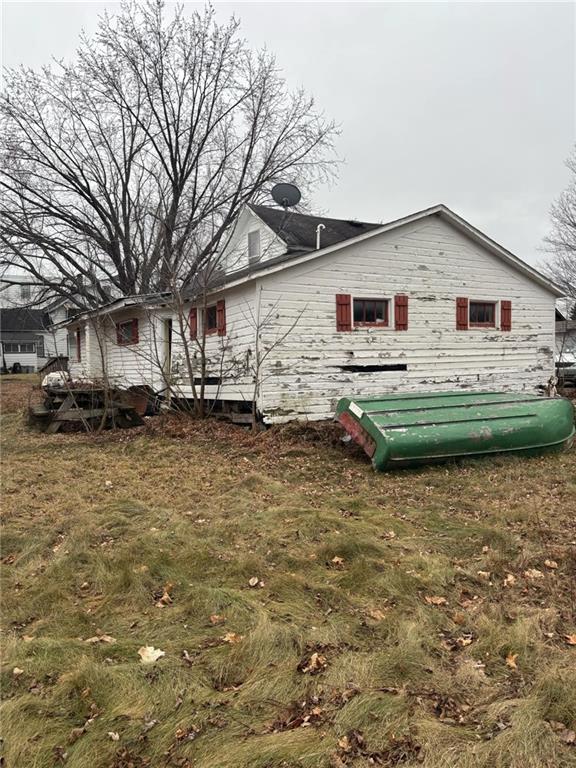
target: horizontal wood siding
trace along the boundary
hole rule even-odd
[[[277,320],[263,333],[263,345],[271,345],[301,316],[295,328],[269,356],[263,376],[263,391],[260,406],[270,423],[296,418],[329,418],[340,396],[459,388],[528,390],[546,381],[553,371],[554,323],[554,296],[464,236],[437,216],[370,239],[301,265],[261,278],[262,313],[275,305]],[[339,293],[358,297],[389,298],[392,312],[396,294],[409,296],[409,322],[406,330],[396,331],[392,322],[388,328],[354,328],[351,333],[338,332],[335,295]],[[511,331],[487,328],[456,329],[456,297],[480,300],[511,301],[513,308]],[[408,369],[361,373],[342,370],[342,365],[406,365]]]
[[[205,337],[209,376],[221,377],[222,385],[206,385],[205,397],[209,399],[222,399],[236,401],[252,401],[254,389],[253,376],[254,346],[256,317],[254,311],[254,284],[230,290],[210,298],[208,304],[215,304],[225,298],[225,335],[212,334]],[[181,336],[179,332],[177,314],[173,312],[173,349],[172,353],[173,369],[176,363],[182,370],[182,377],[178,380],[177,389],[180,395],[191,399],[192,393],[187,368],[184,358],[184,350]],[[198,337],[196,341],[189,342],[192,355],[195,351],[199,362],[198,344],[202,341],[203,312],[199,305],[197,313]],[[185,306],[185,316],[189,317],[190,305]]]

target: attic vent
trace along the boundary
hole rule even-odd
[[[260,247],[260,230],[255,230],[248,233],[248,253],[249,261],[256,261],[260,259],[261,252]]]

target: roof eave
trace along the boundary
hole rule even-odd
[[[444,204],[438,204],[405,217],[391,221],[374,230],[363,233],[357,237],[342,241],[333,245],[306,253],[300,257],[268,267],[265,263],[251,274],[221,284],[217,290],[228,289],[274,272],[280,271],[315,258],[361,242],[372,237],[379,235],[433,215],[439,215],[443,217],[458,229],[496,255],[559,298],[564,297],[566,293],[537,270],[523,261],[456,214]]]

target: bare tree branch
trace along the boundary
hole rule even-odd
[[[19,267],[55,294],[95,306],[114,296],[148,293],[188,284],[221,249],[221,242],[245,203],[262,201],[269,187],[277,181],[295,181],[305,190],[334,171],[331,155],[336,129],[315,107],[313,100],[302,91],[290,92],[269,52],[252,52],[238,35],[238,20],[217,24],[213,9],[191,12],[180,7],[167,15],[162,1],[125,2],[116,16],[102,15],[96,36],[84,39],[72,64],[57,63],[38,72],[23,68],[7,72],[0,106],[0,266]]]

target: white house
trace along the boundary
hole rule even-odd
[[[72,374],[96,379],[105,373],[116,385],[148,385],[157,392],[166,392],[167,380],[179,397],[192,397],[181,329],[193,354],[204,337],[208,356],[206,396],[240,412],[249,408],[253,400],[266,423],[330,417],[340,396],[397,392],[464,389],[534,390],[554,373],[555,302],[562,292],[540,273],[489,238],[442,204],[386,224],[328,219],[260,206],[247,206],[240,216],[222,258],[224,269],[203,302],[186,302],[179,312],[169,296],[129,297],[113,302],[95,313],[84,313],[68,324]]]

